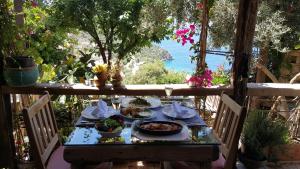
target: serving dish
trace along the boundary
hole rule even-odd
[[[131,120],[141,120],[139,119],[149,120],[153,118],[154,114],[154,112],[149,109],[142,108],[136,107],[128,107],[126,108],[122,108],[120,112],[121,115],[125,118]]]
[[[145,134],[160,136],[164,136],[169,135],[180,133],[183,127],[182,124],[176,122],[168,121],[151,121],[143,122],[145,121],[140,121],[135,123],[135,126],[137,130]]]

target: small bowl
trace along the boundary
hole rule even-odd
[[[99,133],[100,133],[102,137],[108,138],[119,137],[122,131],[123,130],[120,130],[116,132],[107,132],[99,131]]]
[[[119,122],[120,126],[117,128],[121,128],[116,131],[111,131],[113,132],[106,131],[108,130],[107,126],[104,125],[104,119],[102,122],[98,123],[95,124],[95,127],[101,135],[103,137],[109,138],[113,137],[117,137],[120,136],[121,133],[123,128],[124,128],[124,118],[121,116],[114,115],[114,116],[109,117],[109,119],[117,120]]]

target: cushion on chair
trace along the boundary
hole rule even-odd
[[[224,169],[225,164],[225,160],[226,161],[221,153],[220,152],[218,160],[212,161],[211,166],[212,169]]]
[[[63,157],[63,153],[64,149],[63,146],[60,146],[54,151],[50,157],[48,162],[47,169],[71,169],[71,164],[65,161]],[[94,165],[86,166],[85,169],[111,169],[113,165],[113,163],[111,162],[104,162],[97,165]]]
[[[63,157],[63,153],[64,149],[63,146],[59,146],[52,154],[49,159],[47,166],[47,169],[71,169],[71,167],[70,163],[66,162]]]

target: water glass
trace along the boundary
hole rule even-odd
[[[167,96],[167,97],[171,96],[173,89],[172,87],[165,87],[165,92]]]
[[[111,98],[112,107],[117,110],[121,109],[120,108],[121,100],[118,96],[115,96]]]

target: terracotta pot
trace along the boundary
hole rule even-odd
[[[192,88],[197,87],[195,82],[188,82],[189,87],[194,87]]]
[[[113,88],[120,88],[122,86],[122,82],[117,80],[112,80],[111,82],[113,86]]]
[[[286,145],[281,145],[274,147],[272,147],[269,155],[276,159],[276,160],[281,161],[300,161],[300,144],[284,144]]]
[[[106,82],[108,78],[107,74],[101,74],[97,75],[97,77],[99,79],[94,79],[95,86],[98,87],[105,87]]]
[[[265,160],[257,160],[251,159],[246,156],[239,151],[238,153],[238,157],[239,159],[247,168],[252,169],[257,169],[265,167],[267,163],[267,162],[266,158]]]

